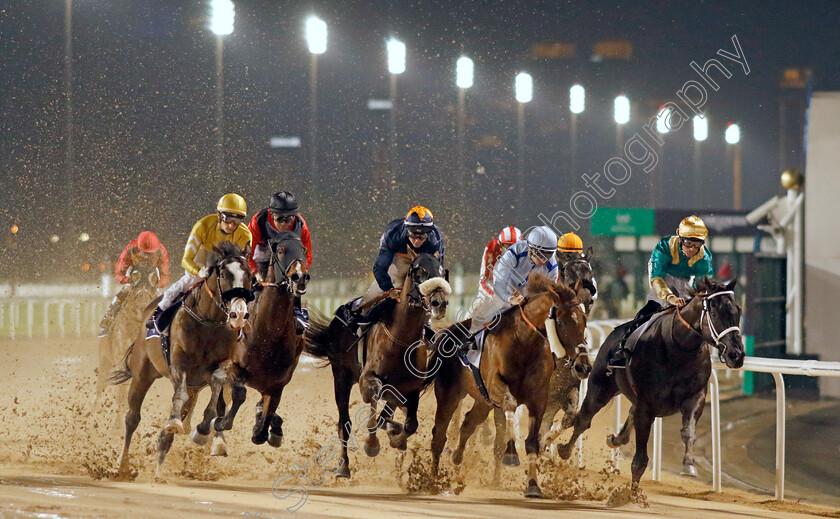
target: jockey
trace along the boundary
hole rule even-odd
[[[157,288],[164,288],[169,282],[170,277],[169,270],[169,259],[167,251],[153,231],[143,231],[125,247],[120,256],[115,269],[115,280],[124,286],[116,295],[101,321],[99,337],[104,337],[111,333],[113,323],[128,295],[130,290],[129,284],[133,267],[143,264],[154,265],[158,270],[159,277]]]
[[[708,235],[708,231],[704,223],[699,217],[692,215],[683,219],[680,223],[676,234],[662,238],[652,252],[648,265],[650,289],[647,303],[638,313],[622,340],[618,350],[609,364],[608,368],[625,368],[630,353],[625,349],[626,341],[630,334],[656,312],[661,309],[664,303],[680,307],[686,304],[685,298],[695,287],[697,278],[714,275],[712,264],[712,254],[705,245]]]
[[[407,213],[406,217],[394,220],[389,223],[381,237],[379,253],[373,268],[375,280],[359,301],[353,305],[348,325],[372,323],[376,316],[369,309],[359,312],[360,307],[386,293],[393,299],[398,299],[414,255],[421,253],[434,254],[443,266],[444,260],[444,242],[440,228],[434,223],[432,212],[422,206],[415,206]]]
[[[459,348],[464,353],[475,344],[475,337],[478,332],[502,313],[510,308],[521,304],[525,301],[528,278],[532,271],[542,272],[555,282],[558,278],[559,271],[555,257],[557,245],[557,236],[550,227],[542,226],[530,230],[525,239],[517,242],[508,248],[498,261],[493,272],[493,296],[488,299],[477,297],[471,308],[471,324],[468,338]]]
[[[152,317],[145,323],[148,328],[156,328],[156,321],[162,312],[171,306],[176,298],[209,275],[206,263],[215,246],[224,241],[229,241],[244,249],[251,244],[251,233],[244,224],[247,208],[245,200],[239,195],[231,193],[223,196],[218,201],[215,214],[207,215],[194,224],[186,245],[181,264],[185,271],[184,275],[166,290]]]
[[[504,228],[499,235],[486,245],[482,259],[480,272],[479,289],[482,296],[493,296],[493,291],[492,287],[493,271],[497,261],[507,250],[512,245],[522,239],[522,233],[517,227],[510,226]]]
[[[312,249],[310,233],[306,222],[298,211],[298,204],[294,196],[288,192],[282,191],[274,194],[270,200],[269,207],[262,210],[251,219],[248,228],[251,233],[253,246],[249,259],[249,266],[259,282],[263,284],[270,261],[271,251],[268,241],[276,237],[282,232],[293,232],[299,236],[306,250],[306,264],[307,270],[312,264]],[[301,307],[300,297],[294,297],[294,310],[296,321],[296,327],[298,334],[302,334],[305,328],[309,326],[309,317],[307,309]]]

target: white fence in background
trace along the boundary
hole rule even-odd
[[[61,297],[38,297],[42,293],[33,293],[0,300],[0,337],[13,340],[27,338],[77,338],[93,336],[98,330],[98,324],[111,300],[103,295],[108,291],[95,292],[71,290]],[[785,392],[782,375],[796,375],[840,377],[840,362],[802,361],[747,357],[740,371],[772,373],[776,384],[776,467],[775,498],[784,499],[785,459]],[[711,403],[713,485],[715,492],[722,492],[722,468],[720,405],[718,371],[725,370],[729,376],[735,371],[728,368],[714,356],[709,395]],[[594,347],[590,354],[593,360],[607,336],[623,320],[595,320],[589,322],[587,333],[588,343]],[[653,455],[651,461],[651,476],[654,481],[661,481],[662,423],[658,417],[653,426]],[[321,295],[307,298],[307,304],[329,315],[340,305],[346,302],[350,297]],[[453,316],[470,305],[473,297],[464,295],[450,297],[449,315]],[[617,432],[623,423],[619,397],[615,397],[614,408]],[[578,442],[579,464],[583,466],[581,438]],[[581,403],[587,387],[585,380],[581,393]]]

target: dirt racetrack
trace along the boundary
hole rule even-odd
[[[428,449],[434,403],[431,393],[421,399],[420,428],[404,454],[389,448],[383,434],[383,452],[376,458],[368,458],[360,451],[351,454],[352,480],[340,482],[314,468],[315,453],[336,433],[330,369],[315,369],[312,362],[301,365],[277,410],[284,419],[285,442],[279,450],[250,443],[255,395],[251,392],[227,440],[228,458],[209,457],[209,446],[197,447],[184,436],[177,437],[166,463],[166,483],[151,483],[155,462],[155,440],[169,409],[172,385],[162,378],[153,387],[144,403],[142,421],[132,446],[132,462],[137,474],[134,482],[112,482],[122,438],[122,413],[117,411],[113,388],[102,402],[93,404],[97,341],[89,340],[25,340],[0,342],[0,432],[0,515],[6,517],[173,517],[223,516],[280,517],[288,514],[286,508],[297,506],[300,517],[557,517],[632,517],[653,516],[702,518],[709,517],[840,517],[839,511],[789,502],[776,503],[765,497],[732,490],[714,495],[703,476],[695,482],[664,473],[664,483],[652,483],[646,474],[642,496],[627,496],[629,461],[612,468],[604,438],[613,413],[602,413],[584,438],[585,471],[566,462],[544,459],[540,469],[540,483],[548,500],[524,500],[525,466],[505,469],[500,486],[492,485],[493,463],[489,436],[479,431],[469,445],[463,467],[455,468],[445,459],[446,474],[434,481],[428,474]],[[353,392],[351,414],[361,405],[357,390]],[[309,482],[294,473],[305,468]],[[197,402],[202,410],[208,394]]]

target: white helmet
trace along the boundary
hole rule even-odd
[[[527,235],[526,238],[529,248],[549,258],[556,250],[558,238],[554,231],[549,226],[541,226],[533,228]]]

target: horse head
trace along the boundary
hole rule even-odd
[[[233,329],[238,331],[244,327],[248,317],[247,303],[253,299],[251,291],[252,280],[247,261],[249,246],[244,251],[234,244],[229,242],[222,242],[214,248],[215,260],[210,267],[210,276],[205,280],[211,291],[215,287],[221,300],[219,306],[227,315],[227,323]]]
[[[697,296],[702,299],[701,326],[703,338],[717,348],[719,359],[725,363],[727,367],[735,369],[742,367],[744,360],[745,352],[740,329],[740,322],[742,310],[735,299],[733,290],[737,281],[733,279],[727,284],[720,283],[710,280],[707,276],[697,282]]]
[[[451,293],[451,287],[448,281],[448,271],[443,268],[438,258],[434,254],[422,253],[413,260],[408,275],[410,280],[409,297],[420,304],[428,311],[430,310],[434,319],[441,319],[445,317],[448,301],[448,297]]]
[[[560,282],[554,283],[542,274],[533,274],[529,277],[528,288],[528,298],[533,299],[542,292],[548,296],[549,305],[546,323],[547,327],[546,331],[551,342],[552,332],[548,327],[553,323],[555,336],[564,350],[568,365],[577,379],[582,380],[588,377],[592,368],[589,358],[585,335],[587,320],[585,310],[579,298],[586,290],[579,279],[572,288]]]
[[[307,251],[299,236],[292,232],[283,232],[275,239],[270,241],[272,255],[270,266],[274,274],[275,282],[287,285],[288,291],[295,296],[299,297],[306,293],[307,285],[310,280],[306,261]]]
[[[132,289],[136,291],[145,292],[153,296],[155,295],[157,286],[160,279],[160,272],[156,266],[146,261],[144,261],[132,266],[129,276],[129,283]]]
[[[585,254],[573,253],[560,253],[558,260],[561,270],[562,282],[573,289],[578,281],[581,281],[585,291],[578,295],[580,302],[584,304],[587,314],[593,303],[597,290],[595,283],[594,273],[590,263],[590,259],[592,255],[592,249],[590,246]]]

